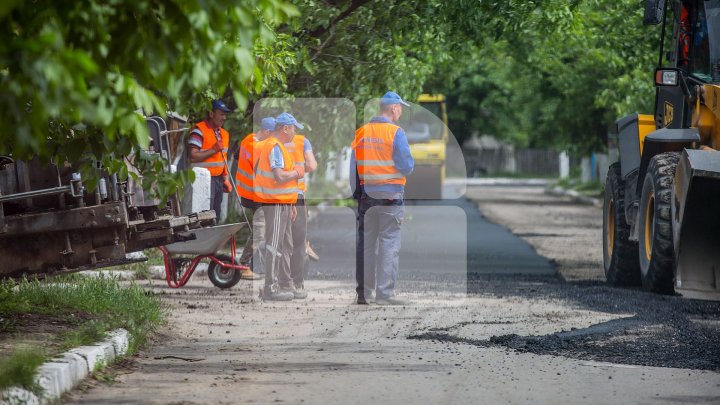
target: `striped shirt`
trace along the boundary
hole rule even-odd
[[[199,128],[195,127],[190,133],[189,137],[187,142],[190,147],[194,147],[202,150],[203,140],[203,134]],[[219,128],[214,129],[217,142],[221,140],[221,137]]]

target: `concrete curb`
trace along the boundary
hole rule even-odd
[[[80,275],[91,277],[103,277],[114,278],[123,281],[133,280],[136,279],[136,272],[128,270],[88,270],[86,271],[79,272]]]
[[[39,396],[25,389],[17,387],[12,387],[0,392],[0,404],[5,405],[23,404],[38,405],[50,403],[60,398],[64,393],[69,391],[98,368],[104,367],[118,357],[126,354],[129,346],[129,332],[124,329],[117,329],[107,334],[107,339],[95,345],[89,346],[82,346],[71,350],[41,365],[36,371],[35,381],[43,389],[43,393]]]
[[[507,186],[530,187],[535,187],[546,186],[555,180],[546,179],[528,178],[510,178],[498,177],[496,178],[447,178],[443,183],[447,185],[460,186],[464,185],[469,186]]]
[[[601,207],[602,203],[601,199],[587,196],[583,195],[578,192],[574,190],[570,190],[564,189],[560,187],[553,187],[545,189],[545,193],[550,195],[571,197],[570,198],[574,201],[579,203]]]
[[[129,281],[138,279],[137,273],[129,270],[89,270],[78,273],[82,275],[92,277],[99,277],[103,276],[117,279],[123,281]],[[148,271],[152,279],[162,280],[166,280],[165,269],[163,265],[153,265],[148,267]],[[195,272],[193,273],[193,277],[198,276],[202,277],[207,276],[208,263],[199,263],[196,268]]]
[[[148,267],[148,270],[151,275],[151,279],[166,280],[166,276],[165,269],[164,265],[154,265]],[[200,276],[203,277],[207,276],[208,267],[208,263],[199,263],[196,268],[194,272],[192,277]]]

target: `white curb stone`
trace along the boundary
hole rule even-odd
[[[78,273],[85,276],[100,278],[98,277],[104,277],[116,279],[123,281],[134,280],[136,277],[136,273],[132,271],[126,270],[89,270]]]
[[[97,366],[103,367],[105,365],[114,358],[115,354],[113,343],[107,340],[97,345],[89,346],[83,346],[71,350],[70,353],[78,354],[86,360],[90,371],[94,371]]]
[[[153,266],[149,266],[148,269],[153,279],[165,280],[166,278],[165,267],[160,265],[155,265]],[[196,268],[193,274],[193,277],[198,276],[207,276],[208,263],[199,263]]]
[[[153,266],[149,266],[148,269],[153,279],[164,279],[166,278],[165,271],[165,267],[163,266],[155,265]]]
[[[10,405],[37,405],[41,404],[40,399],[36,395],[31,392],[21,388],[16,387],[12,387],[2,392],[2,396],[0,400],[3,405],[7,404]]]
[[[105,366],[114,359],[127,353],[129,342],[129,332],[123,329],[117,329],[107,334],[108,338],[99,344],[91,346],[82,346],[65,353],[61,356],[45,363],[36,370],[35,382],[44,390],[40,397],[27,390],[15,386],[0,392],[0,405],[26,404],[37,405],[46,404],[57,399],[64,393],[70,390],[91,373],[97,369]]]
[[[573,201],[587,205],[602,206],[602,201],[598,198],[591,197],[583,195],[575,190],[567,190],[560,187],[555,187],[546,189],[546,193],[552,195],[561,196],[565,196],[570,197]]]
[[[129,332],[124,329],[117,329],[107,334],[113,346],[115,352],[117,356],[127,353],[129,345]]]
[[[546,186],[552,181],[548,179],[534,179],[530,178],[526,179],[522,178],[501,178],[448,178],[444,181],[444,185],[459,186],[465,185],[470,186],[521,186],[525,187]]]

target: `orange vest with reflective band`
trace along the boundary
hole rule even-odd
[[[255,192],[255,202],[270,204],[294,204],[297,202],[298,192],[297,180],[292,180],[285,183],[278,183],[275,179],[271,169],[270,160],[271,151],[276,145],[280,146],[284,162],[284,170],[289,171],[294,169],[294,163],[292,157],[287,151],[281,142],[276,137],[270,137],[263,141],[255,142],[253,171],[255,179],[253,188]]]
[[[251,133],[242,140],[238,154],[238,162],[237,169],[235,174],[236,186],[239,195],[244,199],[255,201],[255,197],[253,187],[254,180],[253,161],[253,149],[256,142],[254,133]]]
[[[284,144],[285,147],[293,159],[295,167],[302,166],[304,170],[305,162],[304,149],[305,137],[302,135],[295,135],[292,141]],[[297,179],[298,185],[298,190],[304,193],[306,189],[305,177]]]
[[[225,129],[221,128],[220,129],[221,140],[218,140],[213,129],[208,125],[206,121],[203,121],[195,125],[201,131],[203,138],[203,143],[201,149],[210,149],[214,146],[216,142],[220,141],[223,147],[223,154],[227,154],[229,142],[229,134]],[[225,166],[222,154],[219,152],[212,155],[203,161],[191,164],[191,167],[202,167],[208,169],[210,172],[211,176],[218,176],[226,174]]]
[[[406,177],[396,169],[393,159],[393,144],[396,132],[400,127],[394,124],[378,122],[371,122],[358,129],[352,147],[355,153],[357,169],[361,184],[378,185],[391,184],[406,185]]]

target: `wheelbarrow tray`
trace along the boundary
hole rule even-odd
[[[196,229],[186,233],[189,234],[195,234],[196,239],[188,241],[174,243],[164,246],[170,254],[189,254],[198,256],[203,255],[210,255],[214,254],[232,237],[247,224],[243,223],[234,223],[228,224]]]

